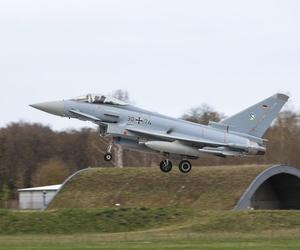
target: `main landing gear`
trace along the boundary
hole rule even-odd
[[[188,173],[190,172],[192,168],[192,164],[187,160],[182,160],[179,164],[179,168],[180,172],[184,173]],[[168,159],[161,161],[160,166],[161,171],[167,173],[165,172],[170,172],[172,169],[172,162]]]
[[[114,158],[113,157],[111,153],[112,145],[109,145],[107,149],[107,151],[104,155],[104,160],[109,162],[110,161]]]
[[[161,171],[164,172],[170,172],[172,169],[172,162],[168,159],[161,161],[160,166]]]
[[[179,164],[179,169],[182,173],[186,173],[190,172],[192,168],[192,164],[187,160],[182,160]]]

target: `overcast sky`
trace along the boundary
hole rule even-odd
[[[45,101],[65,99],[91,92],[109,93],[117,89],[126,89],[137,105],[150,110],[177,117],[191,107],[206,103],[210,104],[218,111],[230,115],[254,103],[279,91],[291,95],[291,105],[300,110],[300,0],[251,0],[247,1],[221,0],[200,1],[184,0],[102,0],[50,0],[0,0],[0,84],[1,88],[0,123],[1,127],[13,121],[40,122],[55,129],[74,128],[89,125],[87,123],[55,117],[31,108],[27,104]]]

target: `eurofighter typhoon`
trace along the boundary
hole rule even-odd
[[[266,151],[265,141],[263,137],[269,127],[287,101],[289,97],[280,93],[272,96],[220,122],[210,122],[208,126],[201,125],[170,117],[138,108],[113,97],[99,94],[89,94],[68,100],[41,103],[29,105],[37,109],[59,116],[93,122],[99,126],[100,136],[112,135],[114,143],[130,149],[148,152],[155,152],[163,154],[166,159],[159,163],[161,171],[168,172],[172,169],[172,160],[179,160],[179,170],[183,173],[188,173],[192,167],[191,160],[207,155],[211,155],[219,157],[240,157],[247,156],[264,155]],[[111,151],[112,145],[109,145],[103,159],[110,162],[113,158]]]

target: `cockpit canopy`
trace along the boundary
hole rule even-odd
[[[128,103],[122,101],[114,97],[100,94],[89,94],[81,96],[72,99],[70,100],[84,102],[88,103],[101,104],[121,105],[124,106],[124,105],[128,105]]]

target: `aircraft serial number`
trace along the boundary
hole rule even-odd
[[[135,122],[139,124],[150,125],[151,125],[151,120],[143,118],[145,119],[140,118],[142,117],[138,117],[128,116],[128,122]]]

